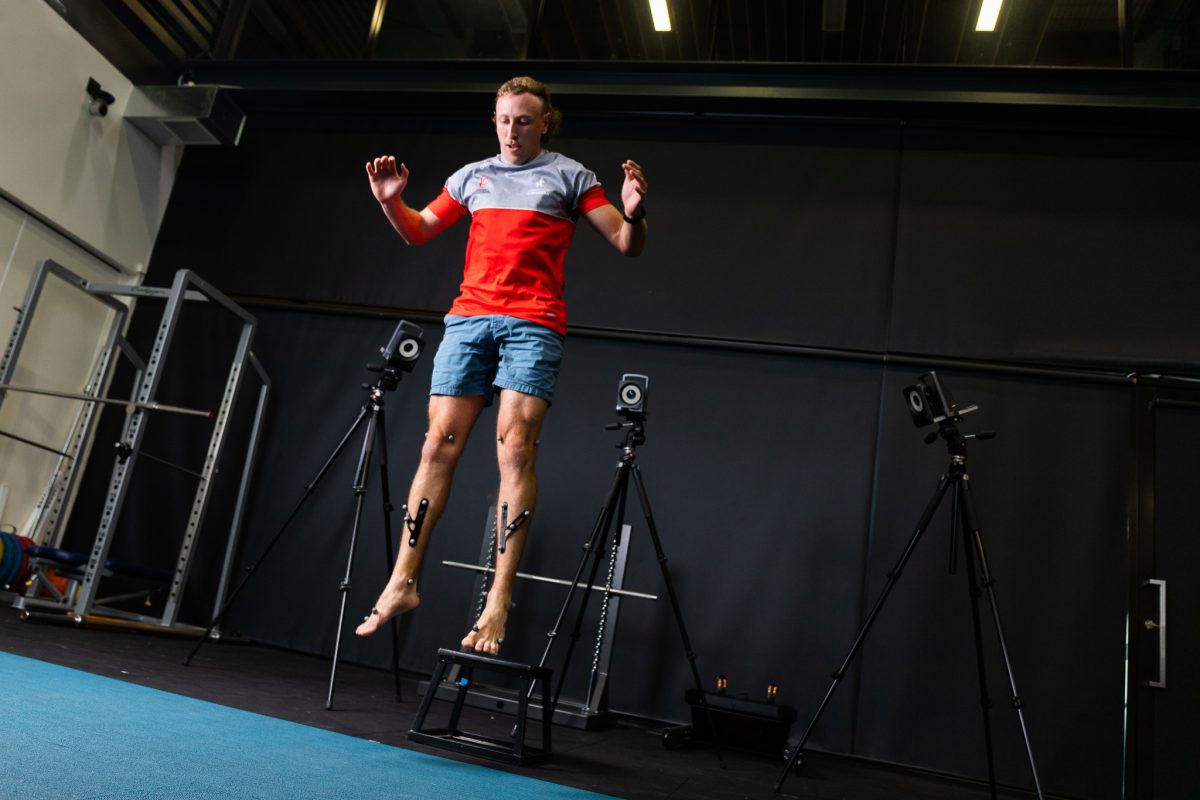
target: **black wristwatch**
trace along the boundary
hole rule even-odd
[[[646,213],[644,205],[638,207],[639,209],[634,217],[627,216],[622,210],[621,215],[626,223],[633,225],[645,219]]]

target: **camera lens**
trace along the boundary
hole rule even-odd
[[[397,349],[397,354],[403,361],[412,361],[419,355],[420,349],[420,343],[417,339],[411,338],[407,338],[402,341]]]
[[[925,408],[924,400],[919,389],[914,388],[909,394],[909,405],[913,412],[919,414],[924,412]]]
[[[641,401],[642,393],[641,388],[634,384],[628,384],[621,388],[620,396],[625,404],[630,405],[636,405]]]

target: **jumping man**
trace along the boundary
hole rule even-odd
[[[418,212],[402,200],[410,171],[392,156],[381,156],[366,164],[371,189],[393,227],[408,244],[424,244],[465,216],[471,215],[463,282],[445,321],[445,335],[434,360],[427,435],[407,500],[406,534],[424,511],[415,547],[404,534],[391,578],[356,633],[369,636],[393,616],[418,607],[418,573],[434,525],[446,506],[454,470],[475,423],[498,389],[497,458],[500,477],[497,518],[510,520],[511,535],[503,553],[497,553],[495,574],[483,613],[461,643],[464,648],[496,655],[503,640],[514,580],[536,501],[535,446],[554,391],[567,325],[563,292],[563,262],[580,215],[624,256],[639,256],[648,236],[643,202],[648,186],[640,165],[624,161],[620,211],[608,201],[594,173],[576,161],[544,148],[561,123],[561,112],[552,106],[547,86],[527,76],[506,81],[496,93],[493,116],[500,155],[462,167],[449,178],[439,196]]]

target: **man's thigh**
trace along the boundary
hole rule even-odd
[[[509,390],[542,399],[548,407],[552,401],[563,355],[564,336],[535,322],[510,318],[503,318],[497,321],[497,340],[499,344],[500,359],[494,383],[498,389]]]

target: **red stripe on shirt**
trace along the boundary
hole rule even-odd
[[[564,283],[563,266],[567,249],[574,234],[575,226],[571,221],[532,211],[507,209],[480,209],[473,214],[460,293],[450,310],[451,314],[474,316],[486,314],[503,314],[536,322],[565,335],[567,324],[563,293]]]

